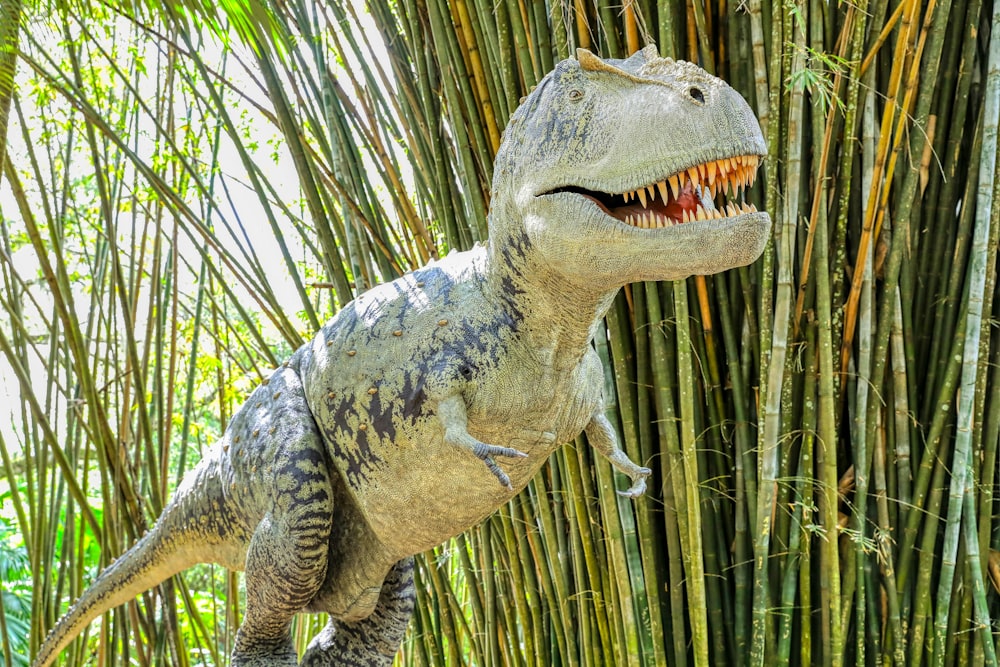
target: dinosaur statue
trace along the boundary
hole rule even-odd
[[[473,526],[522,490],[556,448],[580,434],[632,482],[623,495],[641,495],[649,472],[621,451],[603,405],[604,371],[591,342],[618,290],[627,283],[645,280],[675,280],[750,264],[761,254],[770,231],[770,217],[741,201],[767,148],[748,104],[728,85],[692,64],[658,57],[653,45],[624,60],[603,60],[583,49],[546,76],[511,117],[495,161],[488,244],[449,256],[360,295],[249,395],[217,444],[185,478],[154,527],[96,579],[52,630],[35,659],[34,667],[46,667],[93,619],[200,561],[245,571],[246,612],[231,654],[233,666],[391,665],[413,611],[412,557]],[[290,633],[291,618],[299,612],[328,612],[331,620],[298,661]],[[725,192],[729,204],[714,205]]]

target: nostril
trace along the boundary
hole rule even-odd
[[[701,103],[705,102],[704,94],[703,94],[702,90],[696,87],[691,87],[688,92],[691,98]]]

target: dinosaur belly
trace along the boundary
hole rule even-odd
[[[599,403],[604,378],[598,359],[591,351],[559,372],[520,337],[516,318],[485,297],[478,268],[483,252],[457,254],[395,281],[374,288],[347,306],[304,348],[300,370],[309,407],[324,438],[329,456],[358,512],[386,551],[397,559],[428,549],[478,523],[523,488],[558,446],[578,436]],[[508,490],[472,451],[444,441],[444,429],[435,409],[442,397],[460,395],[467,408],[468,434],[483,443],[522,450],[528,457],[496,460],[512,481]]]
[[[523,488],[558,446],[574,438],[582,431],[600,398],[591,378],[580,378],[581,371],[593,376],[593,367],[575,371],[556,381],[520,367],[513,373],[502,364],[483,374],[469,392],[468,433],[486,444],[512,447],[528,454],[526,458],[496,460],[511,479],[512,490],[503,487],[483,462],[470,451],[445,442],[433,399],[427,395],[440,359],[441,347],[404,349],[400,335],[379,350],[380,365],[364,359],[354,342],[343,346],[335,337],[321,336],[312,345],[314,361],[303,364],[307,400],[327,444],[330,458],[364,519],[387,551],[399,558],[431,548],[478,523]],[[335,372],[331,372],[333,357],[339,357]]]
[[[351,491],[358,506],[382,544],[400,557],[429,549],[477,524],[523,489],[557,447],[579,433],[586,421],[586,417],[569,414],[570,410],[549,403],[554,419],[517,426],[490,420],[470,420],[469,433],[482,442],[514,447],[528,454],[527,458],[496,460],[511,479],[512,490],[503,487],[482,461],[468,451],[444,442],[442,429],[432,419],[405,433],[397,433],[396,440],[372,442],[373,450],[385,456],[384,464],[372,470],[363,484],[351,486]]]

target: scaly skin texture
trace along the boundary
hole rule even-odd
[[[344,308],[248,398],[217,445],[187,477],[150,533],[101,574],[52,631],[33,664],[46,667],[91,620],[198,561],[246,570],[247,608],[232,654],[233,665],[390,665],[414,606],[411,556],[468,529],[519,492],[558,446],[585,431],[589,443],[633,481],[623,495],[641,495],[650,471],[631,461],[620,449],[603,405],[604,370],[590,342],[621,285],[641,280],[673,280],[749,264],[760,255],[770,230],[769,216],[738,204],[718,213],[712,198],[728,185],[731,196],[751,181],[765,149],[758,125],[745,101],[724,83],[691,64],[658,58],[652,46],[626,60],[601,60],[584,50],[555,67],[513,115],[496,159],[488,245],[450,256],[368,292]],[[304,611],[329,612],[331,621],[298,662],[288,629],[293,614]]]

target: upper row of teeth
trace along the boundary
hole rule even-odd
[[[650,211],[646,213],[626,216],[625,221],[628,225],[646,229],[657,229],[698,220],[721,219],[738,215],[757,212],[757,208],[752,204],[743,203],[739,204],[728,203],[723,210],[715,209],[707,210],[700,205],[692,212],[684,209],[681,221],[675,221],[667,216]]]
[[[742,189],[751,187],[755,181],[760,159],[758,155],[742,155],[712,161],[694,166],[673,175],[662,181],[623,194],[625,201],[637,198],[644,208],[648,200],[653,201],[659,195],[665,205],[668,201],[668,187],[675,200],[690,182],[707,190],[713,199],[718,192],[728,192],[735,195]]]

